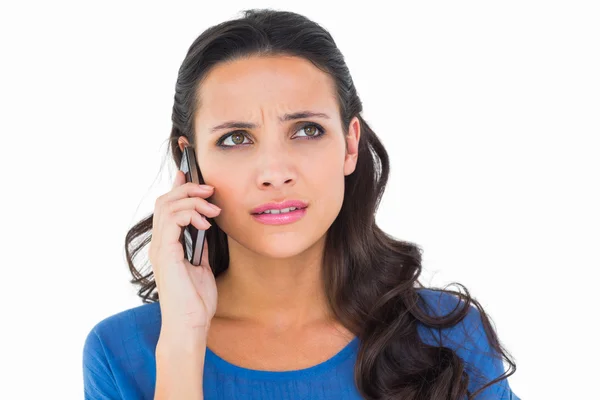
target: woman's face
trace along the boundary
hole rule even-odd
[[[350,123],[348,136],[344,136],[337,104],[334,83],[330,77],[305,59],[285,56],[255,57],[220,64],[209,72],[199,91],[199,108],[194,121],[197,144],[195,149],[201,171],[206,183],[216,187],[211,202],[223,209],[215,221],[229,237],[230,248],[233,240],[254,253],[273,258],[287,258],[303,252],[323,238],[341,209],[344,193],[344,177],[354,171],[357,160],[357,151],[360,132],[358,119],[354,118]],[[251,213],[254,208],[268,202],[281,202],[286,200],[301,200],[308,205],[302,218],[294,222],[280,225],[270,225],[259,222]],[[285,120],[284,115],[308,111],[325,115]],[[231,121],[253,124],[253,127],[213,129],[218,126]]]

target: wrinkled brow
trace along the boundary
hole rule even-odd
[[[314,117],[327,119],[331,118],[326,114],[317,112],[307,111],[302,111],[298,112],[286,114],[278,118],[281,123],[292,120],[302,119]],[[228,121],[212,128],[210,132],[213,132],[224,129],[254,129],[258,127],[257,125],[249,122],[235,121]]]

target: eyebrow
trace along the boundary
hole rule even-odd
[[[309,111],[294,112],[296,113],[285,114],[278,119],[281,123],[292,120],[303,119],[313,117],[318,117],[327,119],[331,119],[327,114]],[[229,121],[216,126],[211,129],[211,133],[219,130],[226,129],[253,129],[257,128],[257,125],[252,123],[247,122],[235,121]]]

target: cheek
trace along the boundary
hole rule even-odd
[[[236,180],[236,178],[228,179],[221,178],[215,181],[214,185],[216,189],[214,195],[207,201],[221,208],[220,214],[213,219],[223,231],[230,235],[232,227],[238,226],[239,221],[244,221],[245,217],[249,217],[249,210],[246,211],[245,204],[238,200],[243,197],[244,189],[243,183]]]
[[[241,190],[242,186],[236,184],[235,180],[228,180],[214,183],[215,188],[215,194],[210,198],[209,202],[216,205],[222,209],[220,216],[224,214],[226,210],[240,208],[240,203],[235,201],[235,199],[239,199],[244,190]]]
[[[339,212],[343,202],[345,182],[342,163],[334,159],[331,159],[320,164],[312,173],[311,180],[312,180],[310,197],[316,206],[314,211],[318,211],[319,215],[318,218],[328,223],[333,221]]]
[[[208,201],[216,205],[222,209],[221,213],[216,219],[218,220],[220,216],[224,214],[225,210],[231,208],[233,199],[239,199],[241,194],[248,190],[248,177],[243,176],[243,169],[233,169],[225,166],[216,168],[214,163],[212,168],[203,170],[203,176],[207,184],[211,185],[215,188],[215,192]]]

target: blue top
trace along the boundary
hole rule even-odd
[[[155,350],[161,327],[160,307],[158,303],[150,303],[121,312],[102,320],[91,329],[85,341],[83,352],[83,371],[85,399],[153,399],[156,379],[155,362]],[[233,364],[221,358],[210,349],[206,349],[205,365],[203,378],[204,400],[234,399],[306,399],[317,400],[332,399],[341,400],[362,398],[356,388],[353,377],[359,339],[356,337],[339,352],[328,360],[308,368],[290,371],[268,371],[247,369]],[[471,392],[504,373],[502,361],[484,354],[491,350],[476,307],[471,307],[468,316],[455,326],[441,330],[443,346],[452,348],[465,362],[465,368],[470,377],[469,388]],[[433,309],[435,315],[446,314],[457,305],[458,299],[452,295],[427,289],[421,289],[417,292]],[[520,400],[510,389],[507,379],[503,379],[480,393],[476,400],[491,399]],[[439,334],[419,323],[418,331],[423,341],[431,345],[438,345]],[[479,378],[473,371],[471,364],[484,374],[484,378]]]

